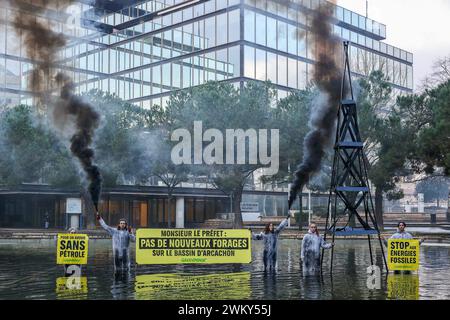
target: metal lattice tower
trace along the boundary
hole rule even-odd
[[[367,160],[364,153],[364,145],[361,139],[358,125],[357,108],[353,93],[348,52],[350,42],[344,42],[344,53],[345,57],[344,70],[341,88],[341,100],[338,113],[335,144],[335,150],[330,190],[329,195],[325,237],[330,234],[334,243],[335,236],[367,235],[370,253],[371,265],[374,265],[374,254],[372,249],[371,236],[376,235],[381,249],[386,270],[388,270],[382,241],[374,213],[374,208],[367,173]],[[338,222],[344,218],[348,219],[345,226],[337,227]],[[332,272],[334,252],[334,246],[331,250],[331,257],[330,272]],[[322,261],[324,254],[324,250],[322,250]]]

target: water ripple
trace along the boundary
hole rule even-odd
[[[404,276],[383,276],[380,290],[369,290],[366,285],[367,279],[366,269],[371,264],[366,241],[338,241],[335,251],[335,263],[332,276],[329,272],[329,251],[324,258],[324,271],[322,276],[312,276],[304,277],[299,263],[300,241],[294,240],[283,240],[279,241],[278,270],[272,273],[263,273],[262,254],[262,243],[253,242],[253,262],[249,265],[178,265],[156,266],[136,266],[127,274],[114,278],[112,260],[111,243],[107,240],[95,240],[89,244],[89,265],[83,266],[82,274],[85,278],[78,289],[66,290],[57,284],[64,280],[63,267],[55,264],[55,241],[23,242],[13,246],[9,243],[0,244],[0,299],[168,299],[172,300],[185,299],[199,300],[204,299],[281,299],[285,300],[308,299],[426,299],[450,299],[450,247],[442,247],[426,246],[421,248],[421,264],[418,275]],[[379,264],[382,260],[380,253],[376,250],[376,260]]]

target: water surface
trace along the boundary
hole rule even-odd
[[[56,242],[51,240],[28,240],[14,241],[0,240],[0,299],[168,299],[172,300],[185,299],[322,299],[450,299],[450,247],[429,245],[421,247],[420,261],[421,265],[418,273],[410,275],[381,275],[381,289],[367,289],[367,267],[371,264],[367,241],[337,241],[335,249],[335,260],[332,277],[329,271],[329,255],[325,254],[323,277],[303,277],[299,261],[301,241],[295,240],[279,240],[278,263],[278,271],[274,273],[264,273],[262,261],[262,242],[253,241],[252,255],[253,261],[250,265],[196,265],[134,266],[134,249],[131,253],[134,268],[127,274],[115,278],[112,262],[111,240],[90,240],[88,265],[82,267],[82,278],[65,286],[63,267],[56,264]],[[382,262],[381,253],[376,249],[376,261],[379,266]]]

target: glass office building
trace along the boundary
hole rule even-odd
[[[288,7],[285,0],[167,0],[77,1],[68,8],[64,8],[55,0],[51,6],[43,11],[35,10],[43,4],[41,0],[28,0],[23,13],[50,24],[54,29],[69,35],[67,44],[56,65],[74,78],[79,93],[95,88],[116,94],[123,99],[144,107],[154,104],[164,105],[172,92],[204,83],[210,80],[227,81],[238,86],[249,80],[271,81],[277,89],[278,98],[284,98],[291,90],[304,88],[311,79],[309,73],[314,62],[310,32],[311,8],[316,8],[319,0],[291,0]],[[413,87],[413,54],[382,42],[386,37],[386,26],[341,7],[335,6],[334,32],[340,37],[351,41],[351,57],[352,69],[355,76],[366,76],[373,70],[381,69],[389,78],[397,92],[411,92]],[[0,104],[32,103],[32,94],[27,87],[27,78],[34,62],[28,59],[18,40],[22,35],[15,32],[11,24],[14,14],[13,9],[2,7],[0,11]]]

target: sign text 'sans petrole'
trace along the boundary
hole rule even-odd
[[[57,242],[57,264],[68,264],[70,265],[87,264],[88,252],[88,236],[83,234],[59,234]]]

